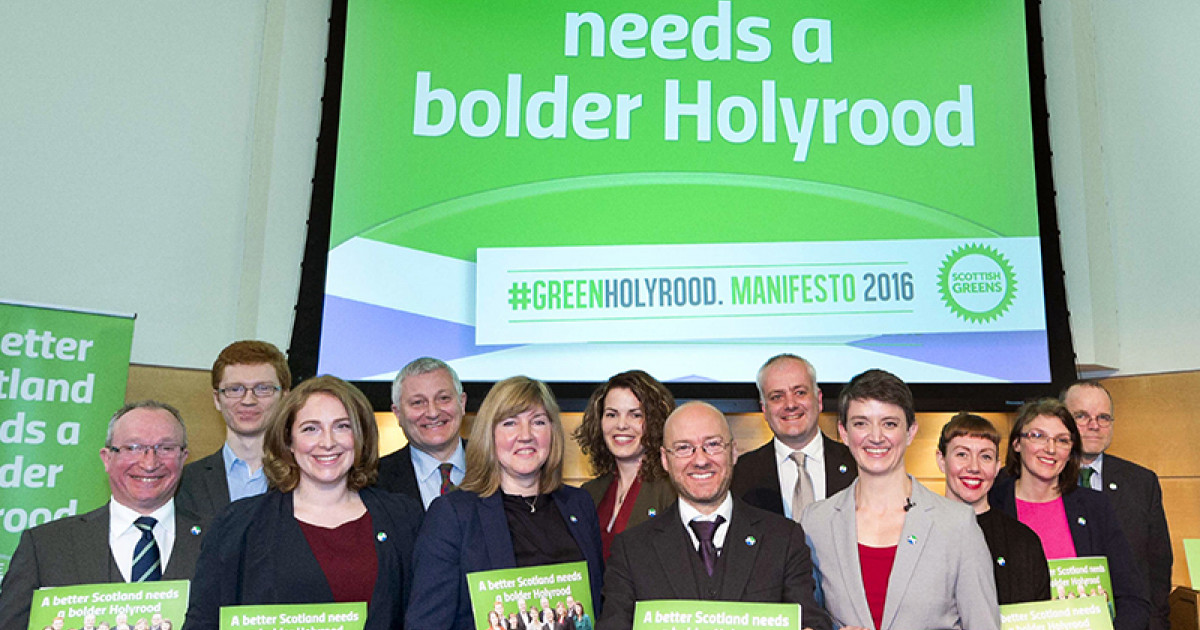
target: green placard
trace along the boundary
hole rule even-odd
[[[1099,597],[1089,597],[1081,599],[1065,599],[1040,602],[1000,605],[1001,623],[1001,630],[1113,630],[1112,622],[1103,599]]]
[[[289,604],[233,606],[222,607],[220,611],[220,630],[363,630],[367,617],[367,604],[363,602],[343,603]]]
[[[1051,596],[1052,600],[1079,599],[1090,597],[1099,597],[1105,599],[1111,617],[1115,617],[1115,610],[1112,600],[1112,588],[1107,559],[1101,556],[1052,560],[1048,562],[1051,579]]]
[[[109,496],[107,479],[98,453],[104,442],[108,419],[124,402],[134,322],[132,317],[101,314],[0,302],[0,526],[0,576],[5,572],[22,530],[62,517],[84,513],[102,504]]]
[[[767,603],[685,600],[638,601],[635,608],[633,630],[758,630],[767,628],[797,630],[801,628],[801,609],[800,604]]]
[[[57,620],[62,618],[61,628],[99,627],[102,622],[114,629],[126,624],[130,628],[138,627],[138,622],[146,622],[146,628],[156,627],[173,630],[181,629],[188,604],[189,584],[187,580],[136,583],[111,583],[44,588],[34,591],[31,603],[29,630],[41,630],[46,627],[54,627]]]
[[[522,600],[529,609],[543,609],[546,604],[553,611],[560,603],[569,608],[572,601],[582,603],[585,616],[594,621],[595,615],[586,562],[566,563],[468,573],[466,577],[471,594],[472,609],[476,620],[476,627],[482,630],[489,628],[489,613],[495,612],[507,619],[519,612]]]

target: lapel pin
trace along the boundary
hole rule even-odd
[[[191,535],[196,536],[200,535],[202,530],[201,530],[200,526],[196,525],[190,529],[190,531]]]
[[[906,540],[907,540],[908,544],[913,545],[915,545],[917,541],[917,537],[914,535],[909,535]]]
[[[846,465],[845,464],[841,464],[838,468],[839,473],[843,473],[842,474],[846,473],[848,469]]]
[[[650,508],[649,508],[647,513],[649,517],[654,518],[652,517],[656,517],[657,513],[656,509],[652,507]]]
[[[1081,516],[1077,520],[1078,524],[1082,526],[1086,526],[1087,520],[1086,522],[1086,518]]]
[[[748,546],[753,546],[755,545],[757,541],[755,537],[753,536],[747,536],[745,539],[745,544]]]
[[[1117,490],[1118,486],[1115,482],[1109,482],[1108,486],[1110,490]]]
[[[579,521],[578,520],[577,516],[573,515],[573,514],[569,516],[569,520],[573,523],[577,523]]]
[[[997,564],[1002,567],[1006,565],[1006,561],[1004,557],[1000,555],[997,559]]]
[[[387,540],[387,536],[386,532],[381,531],[377,533],[376,537],[379,542],[383,542]]]

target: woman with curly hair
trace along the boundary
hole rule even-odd
[[[663,469],[659,452],[662,444],[665,419],[675,407],[674,398],[664,385],[642,370],[632,370],[615,375],[594,391],[584,412],[582,422],[573,435],[597,476],[582,486],[596,504],[600,524],[604,558],[608,558],[612,541],[616,534],[651,518],[676,500],[676,495]]]

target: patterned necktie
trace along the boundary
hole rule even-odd
[[[158,581],[162,576],[160,553],[152,531],[157,523],[156,519],[146,516],[141,516],[134,522],[134,526],[141,531],[141,537],[135,546],[132,567],[131,582]]]
[[[1091,479],[1096,470],[1089,467],[1082,467],[1079,472],[1079,482],[1082,487],[1088,488],[1092,488]]]
[[[726,519],[718,515],[714,521],[693,520],[688,523],[699,541],[699,552],[707,573],[711,578],[713,574],[718,554],[714,542],[714,536],[717,529]]]
[[[793,451],[790,456],[797,468],[797,478],[792,497],[792,520],[799,522],[804,509],[808,505],[813,502],[815,497],[812,480],[806,470],[805,466],[807,455],[801,451]]]
[[[451,480],[450,476],[453,466],[451,463],[443,463],[438,466],[438,468],[441,478],[440,491],[440,495],[445,495],[457,488]]]

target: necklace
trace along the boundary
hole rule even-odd
[[[520,497],[525,504],[529,506],[531,514],[536,512],[536,504],[538,499],[538,495],[533,495],[532,499],[528,499],[522,496]]]

